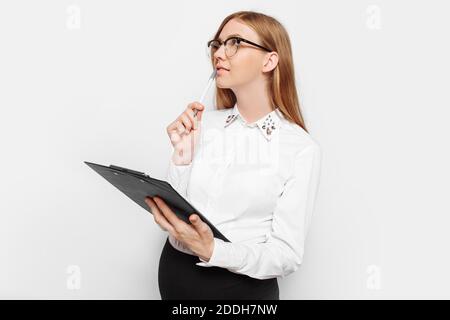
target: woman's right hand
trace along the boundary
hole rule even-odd
[[[166,130],[174,149],[172,157],[174,164],[179,165],[187,165],[191,163],[196,145],[200,136],[202,114],[205,108],[200,102],[192,102],[187,107],[183,113],[167,126]],[[194,110],[197,110],[197,114],[194,118]]]

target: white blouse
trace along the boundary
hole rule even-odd
[[[277,108],[262,118],[252,123],[247,123],[239,112],[237,104],[232,108],[217,110],[205,110],[202,116],[200,136],[198,144],[195,148],[192,162],[188,165],[176,165],[170,159],[167,175],[168,182],[211,222],[231,243],[214,237],[214,250],[209,262],[199,258],[198,266],[208,267],[215,266],[225,268],[232,272],[246,275],[258,279],[266,279],[286,276],[298,269],[303,259],[305,240],[310,223],[319,182],[321,162],[321,147],[303,128],[287,120]],[[181,242],[169,235],[169,241],[174,248],[185,253],[195,254]]]

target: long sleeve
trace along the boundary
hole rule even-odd
[[[171,157],[167,173],[167,180],[177,192],[181,195],[186,198],[187,196],[187,188],[190,176],[192,166],[192,162],[187,165],[175,165]],[[173,247],[185,253],[189,254],[194,255],[194,253],[180,241],[179,241],[170,234],[169,234],[168,238]]]
[[[292,173],[286,182],[282,193],[277,201],[273,216],[271,230],[266,241],[262,243],[249,244],[245,243],[230,243],[214,237],[214,250],[209,262],[199,258],[202,262],[196,264],[200,266],[207,267],[217,266],[225,268],[234,273],[244,274],[257,279],[267,279],[277,277],[284,277],[296,271],[302,262],[303,258],[305,241],[313,211],[316,194],[318,187],[321,162],[321,150],[319,144],[312,144],[301,151],[295,156]]]
[[[172,147],[172,155],[169,161],[169,165],[166,176],[167,180],[177,192],[185,198],[187,198],[187,192],[188,184],[193,163],[194,159],[198,153],[198,149],[199,149],[201,145],[202,135],[201,130],[196,130],[197,134],[194,136],[195,142],[196,147],[194,149],[195,151],[192,156],[192,161],[188,164],[179,165],[175,164],[173,154],[176,150]],[[190,146],[191,142],[189,139],[183,141]],[[201,120],[198,124],[199,128],[203,126]],[[205,117],[205,112],[202,116]]]

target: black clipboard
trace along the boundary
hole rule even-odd
[[[211,229],[215,237],[225,241],[230,242],[211,222],[183,197],[166,181],[156,179],[149,176],[145,173],[114,165],[106,166],[94,163],[83,161],[85,163],[132,200],[147,211],[152,213],[150,208],[145,201],[145,196],[157,196],[163,199],[165,202],[180,219],[189,224],[192,224],[189,220],[189,215],[195,212]]]

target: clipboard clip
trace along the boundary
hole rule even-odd
[[[126,168],[114,165],[113,165],[108,166],[112,169],[122,172],[127,173],[129,173],[146,177],[148,177],[145,173],[141,172]]]

